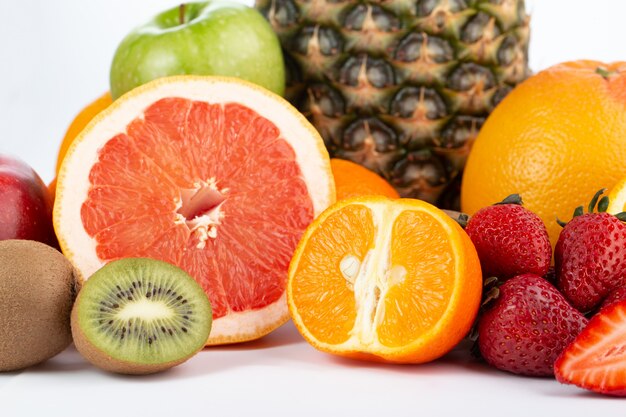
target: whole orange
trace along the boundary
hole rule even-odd
[[[374,172],[360,165],[347,160],[337,159],[331,159],[331,167],[335,182],[336,190],[336,197],[337,201],[348,198],[369,195],[380,195],[392,198],[399,198],[397,191],[384,179]]]
[[[519,193],[522,197],[526,207],[539,215],[547,226],[553,247],[562,228],[556,222],[557,217],[564,221],[570,220],[576,206],[587,204],[595,192],[602,188],[611,189],[626,173],[626,62],[608,64],[592,61],[578,61],[560,64],[538,73],[521,84],[508,95],[493,112],[481,130],[468,159],[462,184],[461,201],[463,211],[472,214],[482,207],[498,202],[510,194]]]
[[[62,162],[66,153],[74,139],[95,116],[110,105],[112,102],[112,98],[110,93],[106,92],[88,105],[76,116],[68,128],[61,145],[57,159],[56,172],[58,174]]]

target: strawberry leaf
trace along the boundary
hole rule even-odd
[[[580,216],[584,214],[584,210],[583,206],[580,206],[576,208],[573,214],[573,217],[577,217]]]
[[[492,287],[487,293],[484,297],[484,299],[481,305],[482,308],[486,307],[489,304],[495,300],[500,297],[500,291],[498,287]]]
[[[609,204],[609,197],[607,196],[603,196],[598,205],[598,212],[603,213],[607,211]]]
[[[518,194],[512,194],[508,196],[505,199],[498,203],[494,204],[495,205],[503,205],[508,204],[523,205],[522,199],[520,195]]]
[[[468,215],[464,213],[460,213],[456,219],[455,220],[464,230],[469,220],[469,215]]]
[[[589,204],[588,208],[588,212],[591,213],[593,213],[597,203],[598,203],[598,200],[602,194],[606,191],[606,188],[603,188],[596,192],[596,193]]]

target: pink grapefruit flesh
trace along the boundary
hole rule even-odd
[[[146,107],[122,124],[124,129],[100,128],[122,110],[114,106],[91,126],[92,132],[83,133],[68,154],[68,166],[62,168],[56,214],[63,250],[72,253],[86,251],[69,235],[77,227],[65,225],[63,205],[79,205],[80,231],[95,253],[76,256],[79,270],[88,272],[113,260],[130,257],[145,257],[163,260],[181,267],[200,283],[211,301],[216,328],[220,331],[219,318],[229,319],[216,343],[246,340],[263,335],[253,331],[252,337],[237,335],[238,317],[266,309],[270,312],[260,320],[281,322],[255,324],[270,330],[286,320],[285,292],[287,272],[292,255],[304,230],[331,201],[332,197],[312,198],[311,168],[302,168],[305,157],[300,144],[256,105],[256,109],[234,99],[211,102],[211,96],[198,100],[198,94],[175,95],[165,92],[151,95]],[[81,153],[90,153],[92,162],[88,169],[76,160]],[[84,189],[84,197],[69,198],[67,188]],[[318,165],[325,169],[329,158],[324,153]],[[84,180],[64,181],[73,175],[87,175]],[[331,175],[329,170],[321,169],[322,176]],[[335,190],[325,179],[325,188]],[[89,147],[80,141],[93,142]],[[237,88],[247,87],[237,82]]]
[[[280,135],[274,124],[246,107],[233,103],[224,106],[177,98],[167,98],[154,103],[128,126],[127,133],[116,135],[99,151],[98,160],[89,173],[91,188],[81,210],[81,218],[86,231],[96,242],[97,257],[106,262],[124,257],[146,257],[164,260],[180,267],[197,279],[209,296],[216,320],[232,311],[237,312],[264,307],[276,301],[286,289],[284,275],[302,232],[313,219],[313,208],[292,148]]]

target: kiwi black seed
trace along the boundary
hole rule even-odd
[[[45,361],[64,350],[72,341],[70,326],[70,315],[79,283],[78,276],[70,263],[59,251],[42,243],[26,240],[0,240],[0,371],[15,371]]]
[[[71,317],[72,332],[76,348],[85,358],[98,367],[108,371],[126,374],[147,374],[162,371],[184,362],[205,346],[210,332],[212,321],[211,305],[203,289],[194,279],[181,269],[166,262],[143,258],[128,258],[111,262],[99,270],[86,281],[76,300]]]

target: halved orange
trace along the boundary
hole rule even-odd
[[[268,333],[288,320],[285,290],[290,259],[305,228],[336,198],[328,155],[320,136],[304,117],[284,99],[262,88],[240,80],[217,77],[180,76],[160,79],[144,85],[119,98],[91,121],[69,148],[58,177],[53,223],[63,251],[85,279],[109,261],[129,257],[143,257],[159,259],[181,267],[199,282],[209,297],[213,308],[213,328],[207,344],[231,343],[254,339]]]
[[[420,363],[434,360],[451,350],[468,332],[476,316],[481,298],[482,284],[480,264],[474,246],[459,225],[442,211],[425,202],[409,199],[395,200],[374,196],[349,199],[338,202],[323,213],[308,227],[298,246],[290,265],[287,298],[291,315],[296,326],[307,341],[319,350],[348,357],[402,363]]]

